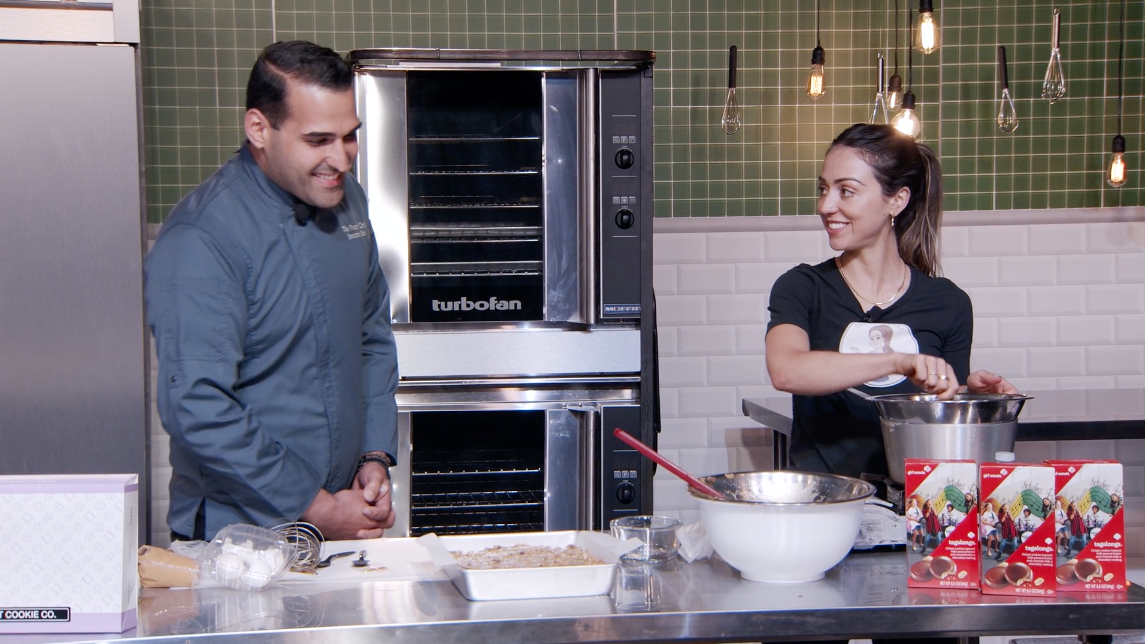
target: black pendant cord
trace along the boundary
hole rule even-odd
[[[895,0],[894,26],[895,46],[894,54],[895,56],[895,69],[894,73],[898,75],[899,57],[898,55],[899,51],[899,38],[898,25],[899,5],[898,0]]]
[[[820,34],[820,10],[821,0],[816,0],[816,48],[821,47]]]
[[[1118,69],[1118,112],[1117,131],[1119,137],[1122,131],[1123,105],[1123,62],[1124,58],[1126,1],[1122,0],[1121,4],[1120,27],[1120,39]]]
[[[912,47],[908,44],[908,80],[907,85],[908,91],[913,89],[913,64]],[[911,17],[912,13],[909,0],[907,1],[908,30],[908,43],[913,41],[913,22]]]

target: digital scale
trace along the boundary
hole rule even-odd
[[[859,478],[876,486],[876,494],[866,501],[858,535],[852,547],[853,550],[866,550],[881,549],[894,550],[906,548],[907,521],[904,515],[904,488],[886,476],[863,474]]]

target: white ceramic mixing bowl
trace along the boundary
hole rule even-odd
[[[689,491],[699,502],[705,531],[715,551],[747,580],[764,582],[793,583],[813,581],[821,578],[848,554],[859,532],[865,500],[875,493],[874,486],[858,479],[826,474],[780,471],[728,473],[700,479],[727,496],[730,500],[718,500],[690,487]]]

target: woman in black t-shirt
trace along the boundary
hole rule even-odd
[[[941,219],[941,168],[932,150],[888,126],[859,124],[842,132],[827,151],[820,178],[817,209],[837,257],[812,267],[803,263],[782,275],[772,288],[766,350],[768,370],[774,387],[793,394],[794,419],[790,458],[796,469],[857,476],[861,473],[887,474],[887,465],[875,406],[844,390],[854,386],[870,394],[927,392],[947,400],[960,391],[1017,393],[1016,388],[1000,376],[984,371],[968,372],[973,321],[969,296],[939,273],[938,241]]]

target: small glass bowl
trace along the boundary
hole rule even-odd
[[[630,561],[648,561],[652,562],[672,560],[678,555],[679,543],[676,531],[681,524],[679,520],[670,517],[639,515],[619,518],[611,521],[610,525],[612,537],[622,540],[636,538],[643,542],[642,546],[622,555],[622,559]]]

